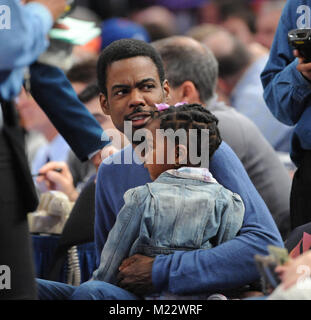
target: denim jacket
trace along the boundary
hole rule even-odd
[[[177,250],[186,251],[198,249],[209,249],[235,237],[241,228],[244,215],[244,206],[240,196],[221,186],[210,174],[207,169],[199,168],[182,168],[183,170],[170,170],[161,174],[154,182],[128,190],[124,195],[125,204],[118,214],[116,222],[109,234],[107,241],[102,251],[100,265],[93,275],[93,280],[101,280],[115,284],[118,268],[124,259],[136,253],[140,253],[149,256],[172,253]]]

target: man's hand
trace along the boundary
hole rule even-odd
[[[300,55],[298,50],[294,50],[294,56],[297,57],[299,62],[297,66],[297,70],[302,73],[302,74],[307,80],[311,81],[311,62],[307,63],[304,62],[304,58]]]
[[[57,162],[51,161],[44,165],[39,171],[40,175],[37,179],[37,184],[44,184],[48,190],[56,190],[64,192],[72,202],[75,202],[79,195],[74,186],[73,182],[73,178],[67,163],[63,162]],[[60,172],[55,172],[54,169],[58,168],[63,170]]]
[[[52,16],[54,21],[55,21],[64,13],[66,8],[67,2],[66,0],[26,0],[26,3],[35,2],[37,2],[47,7],[47,8],[50,12]]]
[[[119,151],[117,148],[112,145],[108,145],[101,150],[92,157],[91,160],[93,163],[97,171],[100,165],[105,158],[110,156]]]
[[[122,288],[129,291],[134,293],[139,296],[143,296],[155,292],[152,283],[152,267],[154,258],[148,257],[138,254],[124,260],[119,268],[119,272],[118,277],[119,282],[118,285]]]

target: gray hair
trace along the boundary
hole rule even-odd
[[[206,104],[214,97],[218,75],[218,63],[212,51],[202,44],[198,44],[198,46],[193,46],[172,41],[168,38],[166,39],[158,40],[152,44],[160,54],[164,64],[166,78],[172,88],[176,88],[186,81],[191,81],[195,86],[198,91],[201,101]]]

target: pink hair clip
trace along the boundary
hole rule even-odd
[[[160,103],[162,104],[155,104],[155,105],[158,110],[158,111],[162,111],[167,109],[171,106],[165,103]],[[173,106],[178,107],[186,103],[187,102],[179,102],[177,103]]]

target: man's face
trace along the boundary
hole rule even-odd
[[[170,90],[166,80],[162,87],[156,66],[149,57],[139,56],[114,62],[107,68],[107,79],[106,83],[107,91],[107,96],[101,94],[100,100],[102,108],[106,115],[110,115],[113,122],[117,129],[124,133],[124,121],[131,121],[133,132],[138,129],[143,127],[151,120],[150,111],[155,110],[155,105],[166,101]]]
[[[27,95],[26,90],[22,89],[17,102],[16,106],[18,111],[21,118],[22,124],[25,129],[30,131],[32,130],[42,132],[44,132],[44,128],[50,127],[52,128],[53,126],[46,115],[38,105],[31,95]]]
[[[271,48],[275,34],[275,33],[277,29],[279,20],[281,15],[281,11],[277,11],[269,13],[263,14],[262,14],[257,18],[256,25],[256,41],[258,42],[269,49]]]

